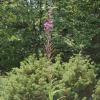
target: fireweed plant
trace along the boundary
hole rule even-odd
[[[52,58],[54,50],[52,40],[52,32],[54,25],[54,23],[52,17],[52,9],[49,9],[48,13],[48,17],[44,23],[44,28],[46,40],[45,46],[45,50],[47,58],[50,59]]]

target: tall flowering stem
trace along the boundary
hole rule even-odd
[[[51,8],[48,12],[48,17],[44,24],[44,28],[46,40],[45,47],[45,51],[48,58],[51,59],[52,58],[54,49],[53,49],[52,36],[52,32],[54,25],[54,23],[52,17],[52,10]]]

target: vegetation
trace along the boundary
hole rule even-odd
[[[95,78],[96,76],[95,69],[94,65],[89,62],[89,60],[83,57],[79,54],[74,57],[71,58],[68,63],[61,63],[60,59],[57,58],[56,62],[54,63],[49,62],[46,58],[40,58],[40,60],[37,60],[33,57],[35,56],[30,56],[22,62],[20,68],[14,68],[12,71],[2,78],[1,79],[1,88],[0,95],[3,100],[54,100],[52,99],[56,100],[62,98],[63,98],[66,100],[83,100],[83,98],[87,98],[89,100],[92,96],[94,87],[96,83],[96,79]],[[96,93],[98,93],[98,90],[96,90]]]
[[[100,7],[100,0],[0,0],[0,75],[0,100],[100,100],[100,27],[99,29],[100,16],[99,12],[100,10],[99,5]]]

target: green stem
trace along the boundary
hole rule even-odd
[[[51,90],[49,93],[49,100],[53,100],[53,94]]]

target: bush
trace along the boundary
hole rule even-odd
[[[70,90],[69,94],[70,93],[69,97],[66,99],[71,100],[84,100],[86,97],[86,100],[90,100],[88,99],[92,98],[92,95],[94,87],[96,83],[95,76],[96,78],[96,76],[93,64],[89,62],[91,61],[89,60],[84,58],[80,55],[79,55],[75,56],[76,57],[70,59],[69,61],[70,62],[65,65],[66,67],[65,72],[62,73],[64,73],[63,75],[63,79],[65,84],[65,88],[66,87]]]
[[[54,73],[54,69],[52,65],[50,65],[50,64],[45,58],[39,59],[41,60],[37,60],[32,56],[30,56],[30,57],[21,63],[21,66],[19,70],[18,68],[11,70],[13,71],[7,74],[9,75],[5,78],[1,79],[1,82],[4,82],[5,84],[4,83],[1,90],[0,88],[1,92],[1,98],[3,98],[5,100],[47,100],[46,96],[49,90],[48,90],[53,76],[52,75],[56,74]]]
[[[85,58],[80,55],[76,55],[76,56],[71,58],[68,63],[61,63],[60,59],[58,59],[59,57],[58,56],[56,62],[54,63],[49,62],[48,60],[44,58],[40,58],[40,60],[35,59],[34,56],[30,56],[22,62],[20,68],[15,68],[9,73],[5,76],[0,78],[0,99],[3,100],[56,100],[60,98],[64,98],[68,100],[82,100],[84,97],[88,99],[89,98],[91,97],[95,83],[95,76],[96,76],[95,72],[94,65],[89,62],[91,61]]]

